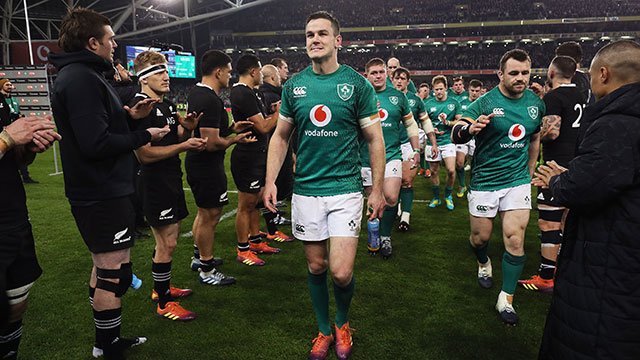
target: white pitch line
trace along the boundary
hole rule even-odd
[[[238,191],[234,190],[231,190],[226,192],[230,193],[238,193]],[[191,188],[183,188],[184,191],[191,191]]]

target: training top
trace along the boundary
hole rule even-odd
[[[574,157],[576,142],[581,125],[581,121],[585,110],[584,96],[575,84],[564,84],[546,94],[543,99],[545,104],[546,109],[545,116],[556,115],[561,117],[561,123],[559,136],[555,140],[543,142],[543,157],[545,162],[553,160],[563,167],[568,167],[569,163]]]
[[[419,127],[421,127],[420,120],[420,114],[425,113],[426,109],[424,103],[421,98],[414,94],[407,92],[406,96],[414,118]],[[407,133],[405,131],[401,133],[401,144],[408,143],[409,139]]]
[[[451,144],[451,132],[452,126],[449,126],[440,120],[440,114],[444,113],[446,115],[446,119],[453,125],[456,115],[463,114],[459,102],[447,96],[447,98],[443,101],[438,101],[436,97],[429,98],[425,104],[426,110],[431,121],[435,129],[439,131],[444,131],[444,134],[440,135],[436,135],[436,139],[438,146]]]
[[[402,160],[402,154],[400,146],[402,134],[406,135],[406,129],[403,123],[403,117],[412,115],[408,100],[404,93],[394,88],[386,87],[385,90],[376,93],[382,130],[385,144],[386,162],[393,160]],[[360,145],[360,156],[363,167],[370,167],[369,151],[366,142],[362,141]]]
[[[543,101],[528,88],[520,99],[512,99],[504,96],[497,85],[496,87],[472,103],[462,117],[468,120],[474,121],[481,115],[495,114],[488,126],[475,136],[476,148],[472,163],[471,180],[470,189],[478,191],[493,191],[529,183],[531,180],[527,164],[529,159],[528,151],[531,135],[539,132],[541,120],[545,113],[545,106]]]
[[[349,66],[342,65],[332,74],[315,74],[310,66],[288,80],[284,85],[279,118],[295,125],[299,140],[293,193],[308,196],[331,196],[362,191],[361,169],[359,151],[359,138],[363,136],[361,129],[378,121],[375,92],[372,85],[361,75]]]

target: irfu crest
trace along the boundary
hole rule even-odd
[[[338,84],[337,87],[337,92],[339,97],[344,101],[345,101],[349,100],[352,96],[354,92],[354,86],[349,84],[344,83],[342,84]]]
[[[531,118],[535,120],[536,119],[538,118],[538,107],[534,106],[531,106],[526,109],[528,109],[528,113]]]
[[[390,95],[389,100],[393,105],[397,105],[399,101],[398,97],[396,96],[391,96]]]

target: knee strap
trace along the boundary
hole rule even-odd
[[[564,211],[565,210],[550,210],[538,209],[539,217],[539,219],[551,222],[561,222]]]
[[[562,243],[563,236],[561,230],[554,230],[550,231],[542,231],[541,242],[543,247],[545,244],[554,245],[558,245]]]
[[[131,285],[133,273],[132,270],[132,262],[122,264],[119,270],[115,270],[96,268],[97,280],[96,288],[97,288],[114,293],[116,297],[122,297]],[[120,283],[115,283],[104,279],[118,279]]]

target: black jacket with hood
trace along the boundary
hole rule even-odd
[[[553,298],[547,318],[540,354],[540,359],[617,359],[640,359],[640,82],[620,87],[585,110],[589,126],[568,171],[551,179],[550,186],[553,196],[570,209],[565,228],[563,243],[558,262]]]
[[[58,70],[58,75],[53,87],[52,98],[52,111],[61,137],[60,146],[66,194],[71,202],[98,201],[130,195],[134,192],[133,180],[134,158],[133,150],[149,142],[151,138],[150,132],[144,131],[130,132],[127,121],[128,116],[118,95],[104,77],[103,72],[112,66],[107,60],[87,50],[82,50],[77,52],[53,54],[49,56],[50,61]]]

